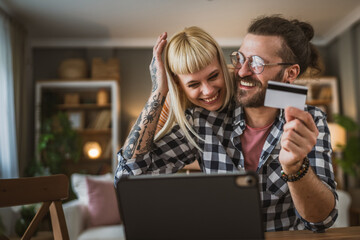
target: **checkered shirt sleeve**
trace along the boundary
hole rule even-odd
[[[155,175],[160,174],[175,173],[186,165],[192,163],[198,157],[198,150],[188,142],[179,126],[175,125],[170,132],[154,144],[152,150],[143,155],[139,155],[132,159],[124,159],[122,152],[122,148],[118,153],[118,158],[119,164],[115,176],[115,182],[117,182],[121,175],[126,174],[130,175],[151,174]],[[189,124],[192,124],[192,118],[188,117]]]
[[[336,220],[338,215],[338,196],[336,192],[336,183],[334,179],[334,175],[331,156],[332,152],[330,137],[330,132],[327,124],[326,115],[318,108],[310,106],[307,106],[307,110],[313,117],[317,127],[319,131],[317,142],[313,149],[308,155],[312,169],[319,178],[331,191],[334,195],[335,201],[335,208],[331,211],[329,215],[325,220],[321,222],[315,223],[308,222],[301,217],[298,212],[296,212],[297,216],[304,222],[305,228],[311,230],[315,232],[322,232],[326,229],[332,226]]]

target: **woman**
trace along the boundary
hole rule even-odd
[[[192,126],[185,114],[185,110],[197,106],[204,108],[210,111],[220,111],[226,107],[231,101],[233,94],[233,84],[221,49],[214,39],[204,31],[197,27],[189,27],[174,35],[167,45],[167,33],[160,35],[153,49],[153,59],[150,65],[150,69],[152,81],[152,91],[150,97],[138,119],[134,125],[123,147],[119,152],[119,166],[117,172],[123,172],[131,167],[128,163],[133,161],[136,166],[136,158],[141,157],[153,149],[154,137],[160,113],[166,97],[168,93],[170,100],[170,110],[169,117],[164,127],[156,136],[156,144],[160,143],[164,136],[174,128],[180,128],[181,139],[182,138],[189,142],[189,148],[195,148],[201,152],[198,142],[202,141],[194,130]],[[134,174],[140,174],[146,172],[147,167],[144,167],[141,171],[137,165],[135,170],[130,170]],[[182,163],[170,171],[177,171],[185,165],[190,163],[196,158],[193,158],[187,162]],[[160,57],[165,47],[165,67]],[[166,76],[165,68],[166,68],[168,79]],[[153,164],[147,160],[147,164]]]

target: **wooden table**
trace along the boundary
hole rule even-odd
[[[265,240],[323,240],[334,240],[349,239],[360,240],[360,226],[354,226],[356,227],[338,228],[333,228],[329,229],[324,233],[314,233],[310,231],[306,230],[296,231],[290,231],[268,232],[265,233]],[[31,239],[42,240],[46,240],[53,239],[51,232],[39,232],[37,237]],[[12,240],[18,239],[20,238],[9,238]]]
[[[351,239],[355,239],[359,240],[360,238],[360,226],[353,226],[355,227],[339,228],[332,228],[323,233],[314,233],[310,231],[306,230],[296,231],[288,231],[270,232],[266,232],[265,235],[265,239],[268,240],[324,240],[322,239],[331,240]]]

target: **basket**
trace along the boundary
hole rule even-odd
[[[100,58],[93,58],[92,61],[91,73],[91,77],[92,79],[103,80],[110,80],[108,79],[115,80],[120,80],[119,65],[119,60],[115,58],[111,58],[106,61]]]

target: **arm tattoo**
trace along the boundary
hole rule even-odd
[[[165,99],[164,95],[160,101],[160,92],[158,95],[154,95],[151,101],[147,102],[142,113],[141,113],[130,134],[129,133],[128,142],[126,146],[123,153],[125,158],[131,159],[136,149],[140,154],[148,152],[151,148],[153,140],[155,133],[155,128],[151,131],[147,131],[148,124],[151,124],[154,120],[158,119],[159,114],[156,112],[163,106]],[[145,146],[141,146],[144,136],[146,132],[148,132],[148,137],[145,141]],[[140,134],[141,130],[142,130],[140,126],[139,127],[141,120],[144,127],[142,134]],[[142,120],[143,113],[145,118]]]
[[[162,101],[160,101],[160,93],[156,96],[155,94],[151,102],[147,102],[146,106],[145,107],[146,112],[147,110],[147,115],[144,117],[143,124],[146,125],[153,122],[155,115],[156,117],[156,112],[162,105],[165,98],[164,96]]]
[[[143,148],[139,149],[140,148],[140,144],[142,140],[141,138],[138,146],[138,149],[140,153],[140,154],[144,154],[151,150],[153,142],[153,138],[155,134],[155,130],[151,131],[148,132],[148,137],[145,141],[145,146]]]
[[[142,113],[141,113],[133,127],[128,137],[128,141],[127,145],[126,145],[123,153],[125,158],[132,158],[136,146],[139,138],[141,129],[139,126],[140,123],[142,118]]]
[[[151,64],[151,76],[153,88],[152,87],[152,92],[154,92],[158,87],[157,79],[156,77],[157,69],[155,65],[156,59],[154,56]]]
[[[137,149],[137,150],[141,152],[141,153],[146,152],[150,149],[151,149],[151,144],[148,143],[152,143],[155,131],[149,132],[148,139],[152,140],[150,141],[146,141],[145,147],[141,147],[141,143],[145,134],[148,124],[152,123],[156,118],[157,121],[156,115],[158,114],[156,114],[159,108],[161,108],[165,100],[165,97],[162,97],[162,99],[160,102],[160,92],[158,95],[154,95],[152,101],[147,103],[145,107],[145,111],[147,111],[147,113],[144,117],[143,123],[144,127],[145,125],[143,133],[140,139],[139,138],[139,143]]]

